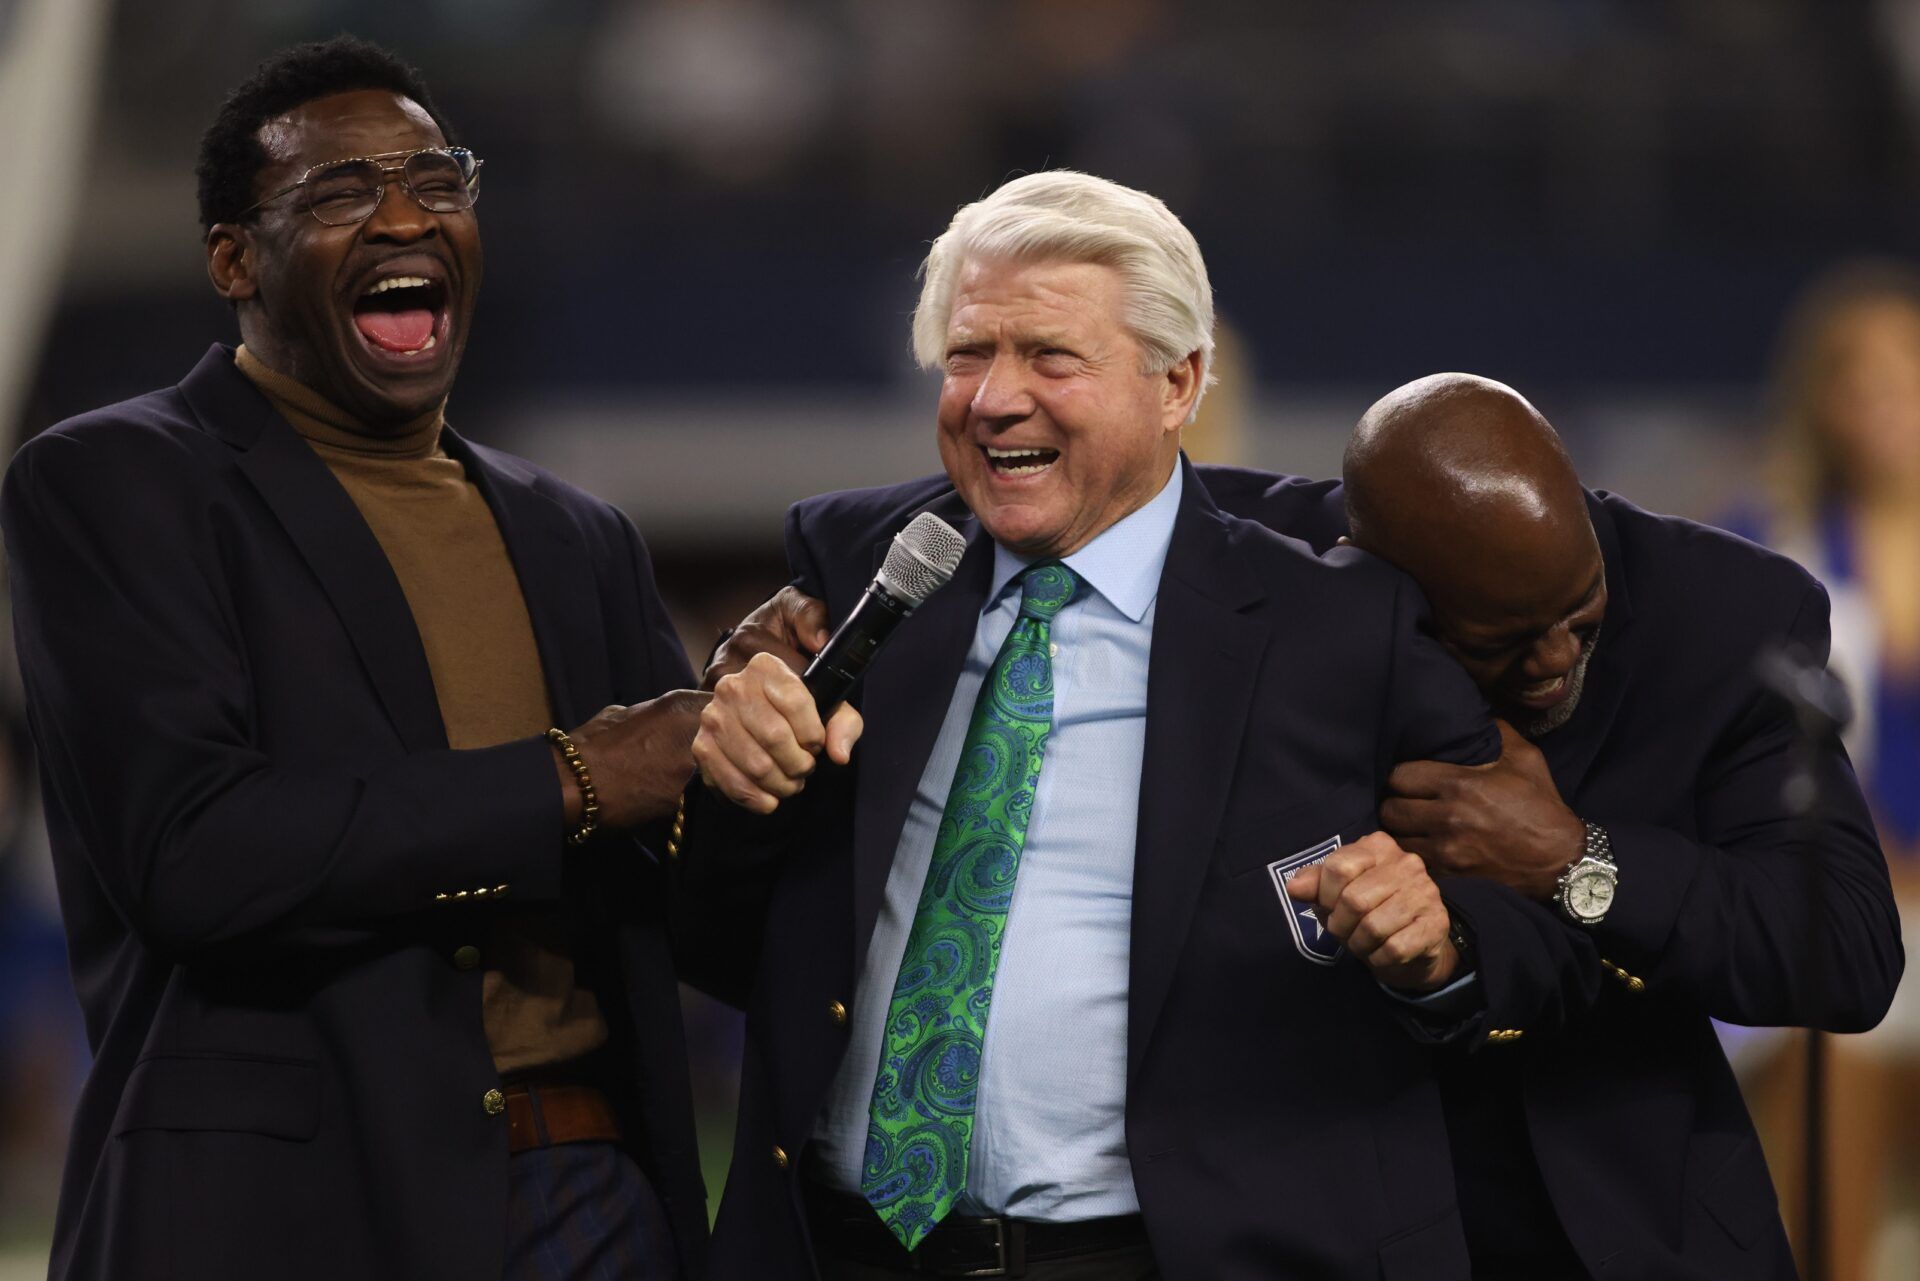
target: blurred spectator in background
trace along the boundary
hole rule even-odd
[[[1753,525],[1758,536],[1798,559],[1826,583],[1835,603],[1834,665],[1855,694],[1855,718],[1847,744],[1871,795],[1887,853],[1902,855],[1907,894],[1920,891],[1920,786],[1920,609],[1920,270],[1891,263],[1863,262],[1843,267],[1816,283],[1788,319],[1775,378],[1780,431],[1774,461],[1773,508]]]
[[[1182,449],[1193,462],[1240,466],[1249,465],[1248,451],[1251,411],[1251,392],[1255,383],[1253,362],[1244,339],[1228,320],[1216,321],[1214,355],[1211,368],[1217,381],[1203,402],[1193,422],[1183,432]]]
[[[1920,941],[1914,922],[1920,918],[1920,270],[1888,260],[1845,263],[1816,281],[1786,318],[1773,376],[1777,432],[1765,503],[1728,521],[1734,529],[1793,556],[1826,585],[1832,601],[1832,668],[1849,685],[1855,713],[1845,741],[1868,794],[1890,868],[1910,955]],[[1870,1034],[1836,1040],[1828,1094],[1832,1183],[1828,1199],[1836,1276],[1843,1281],[1879,1275],[1874,1266],[1904,1137],[1920,1132],[1920,985],[1907,982],[1883,1024]],[[1750,1085],[1785,1204],[1798,1210],[1803,1057],[1783,1047],[1754,1068]]]

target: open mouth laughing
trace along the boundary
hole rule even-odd
[[[1051,467],[1061,456],[1057,449],[1026,447],[1000,448],[989,446],[981,446],[990,469],[996,476],[1011,477],[1025,477],[1039,475]]]
[[[451,316],[451,292],[439,263],[416,261],[388,263],[363,285],[352,304],[351,321],[362,348],[377,368],[399,370],[437,363],[447,343]]]

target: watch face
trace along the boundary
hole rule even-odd
[[[1604,916],[1610,907],[1615,894],[1615,879],[1604,870],[1595,868],[1579,872],[1569,881],[1566,898],[1569,910],[1581,920],[1596,920]]]

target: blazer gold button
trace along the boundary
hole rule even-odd
[[[830,1021],[835,1027],[846,1027],[848,1020],[848,1013],[844,1004],[837,1000],[829,1002],[827,1009]]]
[[[480,953],[478,948],[472,945],[463,945],[455,950],[452,955],[452,961],[456,968],[463,971],[469,971],[477,967],[480,960]]]
[[[1626,986],[1629,991],[1639,993],[1645,990],[1646,985],[1643,980],[1603,957],[1600,961],[1601,965],[1614,977]]]
[[[784,1149],[775,1145],[772,1150],[773,1162],[777,1169],[786,1170],[790,1163],[789,1158]]]
[[[506,1106],[504,1095],[498,1088],[487,1090],[482,1098],[483,1110],[489,1115],[499,1115],[505,1110]]]

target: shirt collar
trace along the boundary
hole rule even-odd
[[[1139,623],[1154,600],[1170,544],[1183,486],[1183,469],[1176,460],[1168,481],[1148,503],[1101,532],[1084,547],[1061,559],[1063,563],[1132,622]],[[1013,579],[1038,559],[1021,556],[996,542],[989,602],[997,601]]]

